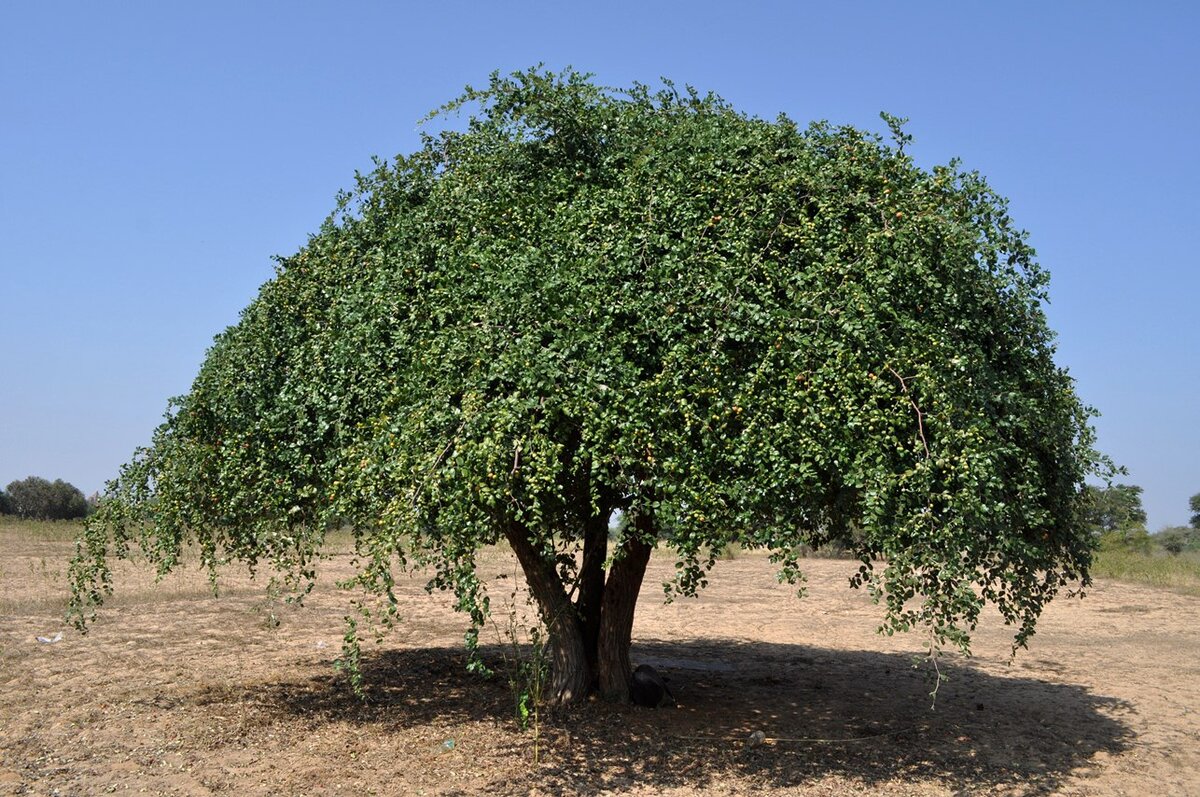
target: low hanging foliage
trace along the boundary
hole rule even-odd
[[[353,528],[359,569],[354,585],[388,602],[398,568],[430,567],[433,587],[451,590],[478,629],[488,606],[474,567],[478,549],[506,538],[517,552],[548,625],[559,700],[577,699],[562,670],[605,674],[603,589],[639,584],[650,545],[666,545],[678,554],[672,594],[694,595],[726,544],[769,550],[787,581],[799,579],[798,552],[836,542],[860,558],[853,585],[868,587],[881,604],[885,632],[927,627],[935,644],[966,647],[983,605],[994,603],[1024,646],[1045,603],[1072,581],[1086,582],[1093,542],[1081,515],[1084,478],[1107,469],[1069,375],[1053,363],[1053,337],[1042,311],[1048,276],[984,178],[953,163],[927,171],[913,164],[900,121],[886,116],[894,142],[847,127],[747,117],[716,97],[673,87],[606,90],[580,74],[531,71],[492,80],[441,110],[471,110],[466,128],[427,136],[419,152],[375,165],[301,251],[285,259],[237,324],[218,336],[189,394],[173,400],[165,421],[113,483],[78,545],[72,607],[81,626],[111,588],[109,561],[136,546],[165,573],[195,544],[210,567],[229,558],[279,568],[303,591],[328,528]],[[618,660],[612,683],[627,675],[628,631],[613,630]],[[618,508],[634,520],[607,545],[607,518]],[[587,660],[563,651],[564,639],[582,633]]]

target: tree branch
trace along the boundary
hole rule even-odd
[[[908,399],[916,415],[918,423],[918,432],[926,454],[927,458],[931,458],[931,452],[924,431],[923,414],[920,408],[912,397],[908,386],[904,378],[889,365],[885,368],[898,380],[903,392]]]
[[[410,500],[411,505],[415,508],[418,496],[428,482],[430,478],[452,448],[462,430],[467,422],[464,420],[457,429],[430,467],[422,480],[413,490]]]

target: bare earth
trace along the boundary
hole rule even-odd
[[[115,601],[85,638],[68,629],[59,643],[36,642],[61,630],[62,578],[70,542],[33,543],[0,533],[0,794],[475,795],[819,795],[1200,794],[1200,599],[1142,587],[1101,582],[1083,601],[1061,600],[1047,610],[1031,647],[1010,663],[1008,630],[994,616],[978,631],[973,659],[946,655],[935,706],[928,666],[913,668],[923,640],[874,634],[880,613],[865,594],[846,588],[853,562],[808,561],[809,596],[799,602],[762,557],[748,554],[719,564],[702,598],[663,605],[661,584],[670,574],[671,558],[656,554],[647,577],[635,628],[634,663],[650,663],[668,677],[680,706],[658,711],[594,702],[567,714],[542,715],[539,733],[517,727],[507,680],[467,675],[461,641],[465,619],[449,610],[446,595],[426,595],[420,577],[403,584],[403,625],[379,646],[366,645],[368,698],[357,700],[330,666],[339,651],[348,595],[323,585],[301,610],[264,599],[264,585],[230,575],[221,599],[213,599],[195,572],[154,586],[143,572],[122,569]],[[493,608],[504,624],[510,607],[525,612],[523,597],[511,598],[514,564],[503,552],[492,552],[480,570],[493,584]],[[502,672],[503,633],[488,632],[488,661]],[[349,572],[345,556],[326,562],[322,584]]]

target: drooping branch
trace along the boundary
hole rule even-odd
[[[458,427],[437,456],[420,483],[413,488],[410,498],[410,502],[415,508],[419,496],[431,477],[437,470],[449,452],[451,451],[466,425],[465,419]]]
[[[908,399],[916,415],[918,426],[918,430],[919,436],[924,448],[927,458],[931,456],[930,449],[924,431],[923,414],[919,406],[913,398],[905,379],[890,366],[886,366],[889,372],[893,374],[900,384],[902,391]]]

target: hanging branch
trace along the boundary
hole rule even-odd
[[[466,425],[465,419],[459,426],[452,437],[446,444],[426,473],[421,482],[413,489],[410,501],[412,506],[416,508],[419,495],[451,449]]]
[[[912,397],[908,386],[904,378],[890,366],[886,366],[889,372],[891,372],[899,382],[903,392],[908,399],[916,415],[918,423],[918,432],[926,454],[927,458],[931,458],[931,452],[924,431],[923,414],[920,408]]]

